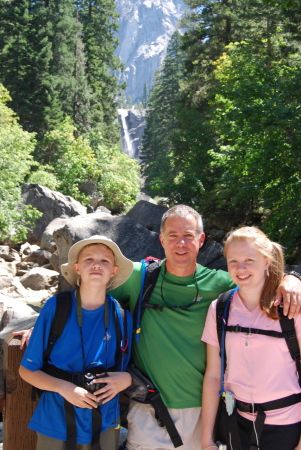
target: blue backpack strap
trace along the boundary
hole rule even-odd
[[[116,334],[117,346],[116,351],[115,364],[116,370],[124,371],[124,356],[128,354],[129,350],[130,342],[130,336],[132,332],[131,321],[131,316],[129,311],[124,310],[116,299],[111,296],[107,294],[114,307],[115,326]]]
[[[141,324],[142,318],[146,307],[162,310],[161,306],[148,303],[148,301],[154,288],[158,278],[161,268],[161,261],[157,259],[152,260],[141,260],[142,268],[141,284],[140,289],[139,295],[137,300],[134,312],[134,319],[135,341],[140,343]]]

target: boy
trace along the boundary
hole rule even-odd
[[[93,236],[76,243],[69,250],[68,263],[62,265],[62,274],[71,285],[79,287],[72,292],[72,304],[70,313],[61,336],[55,344],[46,365],[43,360],[43,354],[48,344],[50,329],[55,312],[57,297],[50,298],[43,308],[34,328],[33,336],[22,360],[19,372],[23,380],[44,391],[28,427],[37,432],[38,438],[36,450],[97,450],[113,450],[118,447],[118,438],[117,434],[119,410],[118,393],[131,384],[131,376],[123,371],[126,367],[129,357],[130,349],[125,341],[125,336],[121,336],[122,343],[117,342],[117,326],[121,328],[121,335],[124,329],[128,329],[128,336],[131,337],[132,322],[129,313],[125,310],[125,320],[123,325],[120,308],[115,299],[106,294],[106,290],[115,288],[127,280],[133,269],[133,263],[123,256],[118,246],[105,236]],[[101,384],[95,387],[92,380],[91,388],[84,384],[83,375],[91,372],[101,375]],[[118,345],[124,350],[121,358],[116,358]],[[75,378],[82,380],[75,384]]]

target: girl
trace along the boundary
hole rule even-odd
[[[296,365],[291,356],[285,340],[262,334],[241,332],[226,332],[226,345],[227,365],[224,376],[227,400],[231,400],[234,394],[236,401],[232,416],[230,401],[228,405],[230,416],[224,412],[221,432],[229,450],[301,450],[301,406],[300,387],[296,370]],[[284,260],[281,246],[269,240],[263,232],[254,227],[244,227],[230,233],[225,243],[224,252],[227,262],[229,273],[233,281],[239,288],[233,295],[230,305],[227,324],[247,328],[282,332],[277,309],[273,304],[277,289],[284,275]],[[202,430],[202,444],[204,450],[218,448],[215,443],[214,426],[219,403],[219,392],[221,388],[221,358],[216,323],[216,300],[209,308],[202,339],[207,345],[207,365],[203,387]],[[294,394],[297,402],[283,407],[283,400],[276,410],[274,405],[256,405],[289,397]],[[301,330],[301,319],[299,315],[295,322],[296,333],[300,348]]]

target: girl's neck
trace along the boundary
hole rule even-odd
[[[85,286],[83,282],[79,289],[81,300],[81,304],[82,308],[89,310],[93,310],[98,308],[104,305],[106,297],[106,288],[102,286],[91,287],[91,285],[87,286]]]
[[[261,294],[262,293],[257,291],[259,290],[251,290],[253,289],[244,290],[240,288],[238,292],[239,296],[241,299],[246,308],[251,312],[260,305]]]

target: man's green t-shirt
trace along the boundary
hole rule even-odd
[[[133,342],[133,359],[138,368],[148,375],[160,392],[164,403],[170,408],[180,409],[201,406],[202,383],[206,365],[206,345],[200,341],[209,305],[221,293],[235,287],[227,272],[208,269],[198,264],[196,273],[186,277],[176,277],[165,270],[165,261],[163,261],[159,276],[155,287],[148,302],[163,306],[163,311],[146,308],[141,324],[140,342]],[[110,292],[119,301],[125,305],[129,305],[133,314],[140,290],[142,272],[140,263],[135,263],[132,275],[123,285]],[[197,302],[187,309],[171,309],[165,305],[163,298],[172,305],[181,306],[191,304],[198,295]]]

